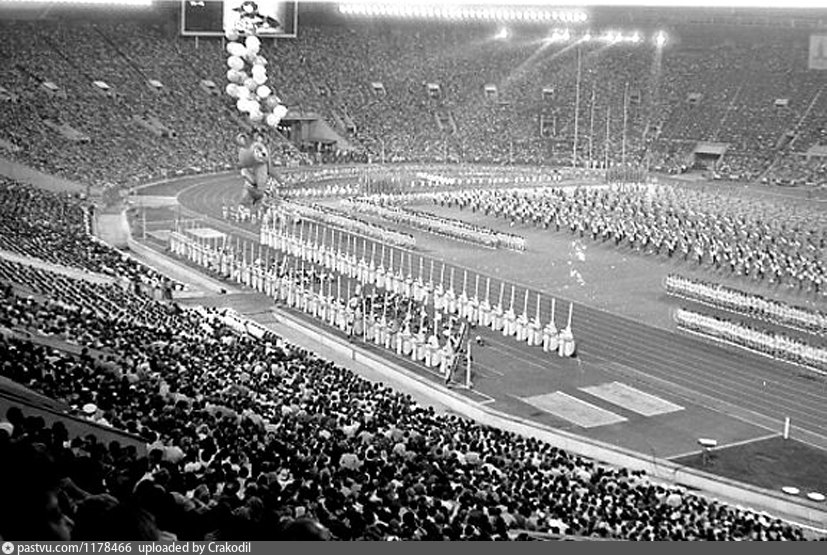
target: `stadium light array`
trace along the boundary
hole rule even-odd
[[[577,24],[586,22],[588,17],[587,11],[576,9],[555,10],[531,7],[525,8],[493,7],[483,6],[478,7],[454,5],[450,6],[426,5],[410,5],[367,3],[361,4],[341,3],[338,8],[340,13],[344,15],[422,19],[437,19],[461,21],[485,21],[543,23],[558,23]]]
[[[655,45],[659,48],[663,48],[668,40],[666,33],[663,31],[658,31],[654,38]]]

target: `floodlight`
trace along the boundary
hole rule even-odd
[[[504,27],[500,29],[500,30],[495,37],[495,39],[500,40],[504,40],[508,38],[509,34],[508,30]]]
[[[659,31],[655,36],[655,43],[658,48],[660,48],[664,47],[667,42],[667,37],[665,32],[663,31]]]

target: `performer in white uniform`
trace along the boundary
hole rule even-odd
[[[576,351],[576,344],[571,330],[573,307],[573,303],[570,303],[569,313],[567,326],[561,331],[558,352],[558,356],[563,357],[573,357]]]
[[[543,343],[543,327],[540,318],[540,296],[538,293],[537,299],[537,303],[535,316],[529,325],[529,336],[528,343],[532,346],[541,346]]]
[[[543,348],[544,352],[555,352],[557,349],[559,344],[558,331],[555,324],[555,319],[556,299],[552,299],[551,312],[551,316],[549,322],[543,331]]]
[[[485,299],[480,304],[479,308],[478,325],[486,326],[487,327],[491,326],[492,320],[492,308],[490,302],[490,278],[487,278],[486,285],[486,292]]]
[[[530,321],[527,313],[528,297],[528,290],[526,289],[524,297],[524,309],[520,316],[517,318],[516,325],[516,337],[518,341],[524,341],[530,343],[530,335],[529,325]]]
[[[501,284],[499,299],[498,304],[493,307],[491,313],[491,329],[495,331],[502,331],[504,328],[504,310],[503,305],[504,283]]]

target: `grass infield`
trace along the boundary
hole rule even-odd
[[[800,488],[802,497],[811,492],[827,493],[827,452],[792,439],[785,440],[781,436],[735,446],[718,449],[711,452],[708,466],[704,466],[701,454],[696,454],[674,460],[671,462],[699,469],[746,483],[777,491],[786,486]]]

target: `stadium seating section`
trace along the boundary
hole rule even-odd
[[[540,35],[516,35],[507,41],[492,40],[489,28],[458,25],[368,25],[349,22],[341,25],[303,25],[297,38],[264,44],[274,88],[294,112],[319,114],[356,146],[352,154],[305,155],[278,133],[270,137],[278,161],[287,164],[345,161],[454,161],[526,164],[571,164],[578,61],[577,48],[543,43]],[[70,178],[97,183],[132,184],[180,172],[228,168],[234,161],[233,139],[240,122],[223,91],[226,66],[221,40],[182,38],[169,28],[138,23],[60,23],[40,21],[0,23],[5,40],[0,46],[3,58],[16,61],[0,68],[0,84],[18,100],[2,113],[2,139],[19,149],[15,155],[27,162]],[[722,178],[775,180],[787,184],[820,183],[825,174],[825,165],[799,156],[825,139],[825,94],[819,72],[807,70],[807,34],[791,29],[675,28],[673,42],[657,57],[652,45],[583,46],[580,57],[580,111],[578,115],[578,164],[622,162],[624,96],[627,100],[626,163],[645,163],[663,171],[680,172],[697,141],[723,142],[730,145],[715,171]],[[160,136],[135,123],[137,118],[155,118],[175,136]],[[215,82],[217,95],[209,95],[201,86],[203,79]],[[91,84],[97,79],[111,86],[108,96]],[[58,93],[49,93],[41,85],[46,80],[58,85]],[[487,84],[496,85],[496,96],[484,94]],[[149,79],[162,83],[160,91],[148,85]],[[429,93],[428,83],[439,85],[439,92]],[[787,106],[776,106],[776,99],[787,99]],[[384,93],[371,87],[381,82]]]

